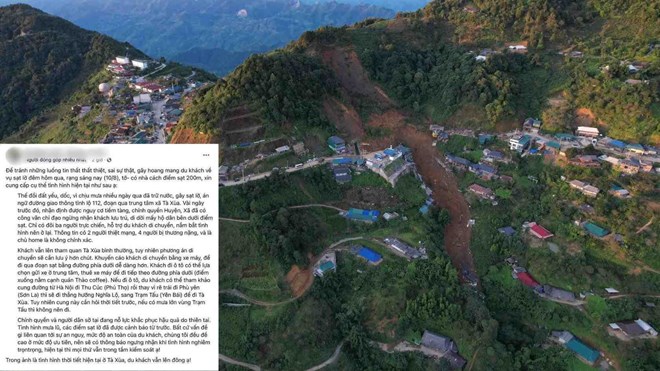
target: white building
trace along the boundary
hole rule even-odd
[[[131,62],[130,58],[121,56],[117,56],[115,59],[116,63],[123,65],[131,64]]]
[[[528,135],[523,135],[519,137],[514,137],[509,139],[509,145],[510,149],[518,152],[521,153],[531,146],[532,138]]]
[[[282,146],[275,149],[275,152],[279,154],[280,153],[284,153],[290,150],[290,147],[287,145],[283,146]]]
[[[148,68],[149,66],[149,61],[145,60],[133,60],[132,63],[133,66],[140,69],[140,70],[144,70]]]
[[[508,47],[510,50],[519,51],[527,50],[527,47],[523,45],[512,45]]]
[[[598,137],[600,134],[598,129],[593,127],[579,126],[576,131],[576,135],[580,136],[589,137]]]
[[[151,95],[149,94],[139,94],[141,95],[134,96],[133,99],[134,104],[152,103]]]

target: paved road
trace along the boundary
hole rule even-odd
[[[340,354],[342,346],[343,346],[344,342],[343,341],[336,347],[335,351],[331,357],[329,359],[322,363],[318,365],[308,369],[305,371],[316,371],[324,368],[337,361],[338,358]]]
[[[272,171],[262,173],[249,175],[242,179],[237,181],[221,181],[219,185],[228,187],[235,186],[262,179],[266,178],[272,174]],[[302,166],[298,167],[288,168],[284,171],[288,173],[293,173],[302,170],[314,167],[319,166],[325,163],[329,160],[331,161],[334,157],[327,157],[322,160],[318,160],[304,163]]]
[[[220,217],[219,220],[223,221],[227,221],[241,223],[250,223],[250,220],[235,219],[231,218],[224,218]]]
[[[163,63],[155,69],[150,73],[141,77],[141,78],[145,78],[149,76],[162,70],[167,67],[167,66],[168,65]]]
[[[298,209],[313,208],[317,207],[321,208],[325,208],[335,210],[339,212],[346,212],[346,210],[334,206],[322,204],[307,204],[309,205],[292,206],[288,208],[291,209]]]
[[[224,362],[227,363],[243,367],[252,370],[257,371],[261,371],[261,368],[257,365],[247,363],[239,361],[222,354],[219,354],[219,360]]]
[[[296,172],[302,170],[330,163],[335,159],[344,158],[348,158],[357,157],[359,156],[353,155],[337,155],[333,156],[330,156],[303,163],[303,165],[299,167],[293,167],[285,169],[285,172],[290,173]],[[273,171],[263,172],[263,173],[248,175],[243,179],[236,181],[221,181],[220,184],[222,186],[234,186],[244,184],[248,182],[263,179],[271,175]],[[367,157],[381,151],[376,151],[374,152],[362,154],[360,157]]]
[[[230,289],[220,290],[220,293],[238,297],[255,305],[267,307],[277,306],[290,303],[302,297],[313,284],[314,276],[312,275],[310,282],[306,289],[296,296],[282,301],[274,302],[268,302],[255,299],[250,297],[238,290],[234,289]],[[347,242],[365,239],[361,236],[356,237],[346,238],[332,244],[317,256],[318,257],[311,262],[310,266],[314,266],[320,257],[335,249],[339,246]]]
[[[322,369],[334,363],[338,360],[344,341],[342,341],[337,347],[329,359],[318,365],[310,368],[305,371],[317,371]],[[219,353],[219,360],[227,363],[243,367],[251,370],[258,371],[262,371],[260,366],[239,361],[225,355]]]
[[[161,119],[161,115],[163,112],[165,104],[165,100],[156,101],[152,102],[152,111],[154,114],[154,118],[156,122],[156,128],[158,136],[155,143],[158,144],[165,144],[166,140],[165,129],[164,131],[165,120]]]

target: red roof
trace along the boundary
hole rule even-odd
[[[522,273],[517,273],[517,278],[526,286],[530,287],[535,288],[540,285],[528,272],[520,272]]]
[[[539,238],[544,239],[548,238],[553,236],[553,234],[549,231],[543,227],[537,224],[533,224],[530,229],[532,234]]]

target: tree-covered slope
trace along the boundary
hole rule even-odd
[[[143,54],[127,45],[97,33],[84,30],[67,21],[47,14],[26,5],[11,5],[0,9],[0,140],[16,131],[21,125],[44,109],[58,103],[94,74],[98,73],[109,60],[116,55],[125,54],[128,47],[132,56],[143,56]]]
[[[590,124],[599,125],[606,134],[628,141],[656,144],[660,142],[660,111],[658,92],[660,84],[660,47],[652,47],[659,42],[660,13],[657,0],[641,6],[635,1],[584,0],[580,1],[546,0],[518,1],[479,0],[470,2],[449,0],[432,2],[419,12],[403,14],[392,20],[368,20],[350,27],[324,28],[303,34],[300,40],[274,54],[296,59],[303,55],[311,62],[332,70],[334,75],[322,77],[340,85],[364,72],[367,79],[355,79],[356,84],[378,84],[398,108],[421,123],[429,120],[442,124],[487,129],[507,129],[518,126],[525,117],[543,117],[550,131],[572,131],[578,123],[579,113],[589,112]],[[229,77],[227,81],[240,80],[239,76],[258,76],[259,84],[271,84],[268,89],[250,90],[250,95],[243,94],[240,104],[257,104],[277,113],[285,106],[300,104],[295,97],[271,87],[286,86],[277,64],[260,64],[248,63],[239,68],[240,72]],[[198,103],[183,122],[220,133],[219,123],[225,109],[216,102],[226,102],[229,95],[226,89],[216,88]],[[347,88],[340,93],[345,108],[356,110],[365,123],[374,112],[373,102],[369,103],[353,89]],[[324,94],[302,94],[305,107],[318,107],[323,122],[327,113]],[[267,125],[297,124],[294,116],[286,114],[264,117]],[[305,77],[305,84],[286,91],[301,91],[306,84],[324,84],[314,73]],[[496,52],[484,62],[477,61],[475,57],[485,47]],[[332,51],[346,51],[343,62],[325,58]],[[511,44],[527,44],[527,51],[516,53],[508,50]],[[632,64],[643,66],[639,72],[629,73],[628,66]],[[572,58],[567,55],[571,51],[582,51],[583,57]],[[359,61],[348,62],[353,51]]]

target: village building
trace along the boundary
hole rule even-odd
[[[538,119],[529,117],[523,123],[523,130],[538,132],[542,125],[542,121]]]
[[[597,197],[600,191],[598,188],[591,185],[587,183],[577,180],[572,180],[574,181],[569,182],[570,187],[578,190],[585,195],[589,197]]]
[[[410,149],[402,145],[392,148],[386,149],[382,152],[375,153],[366,160],[366,166],[371,170],[378,174],[394,187],[400,177],[413,171],[414,171],[415,167]]]
[[[600,167],[602,165],[601,164],[598,159],[598,156],[592,155],[581,155],[575,157],[569,161],[570,164],[576,166],[590,168]]]
[[[133,88],[146,93],[157,93],[162,91],[163,87],[160,85],[155,83],[144,81],[132,84]]]
[[[333,171],[334,177],[336,182],[342,184],[350,182],[352,178],[351,172],[349,168],[344,166],[333,167]]]
[[[504,154],[498,151],[492,150],[486,148],[482,151],[483,155],[483,160],[489,162],[504,162],[506,159]]]
[[[510,226],[506,226],[508,227],[503,227],[498,229],[498,233],[499,232],[509,237],[513,236],[516,232],[514,228]]]
[[[575,302],[576,300],[575,294],[571,292],[558,288],[548,285],[543,285],[541,291],[540,289],[540,294],[554,300],[566,302]]]
[[[555,141],[548,141],[544,144],[543,149],[547,151],[548,151],[553,154],[558,154],[561,150],[561,144]]]
[[[601,134],[600,133],[598,129],[593,127],[579,126],[576,131],[576,135],[578,136],[587,137],[597,137]]]
[[[347,219],[356,221],[369,223],[373,223],[377,221],[380,214],[380,212],[376,210],[366,210],[351,208],[344,215]]]
[[[141,70],[145,70],[145,69],[149,68],[150,63],[146,60],[142,60],[138,59],[139,60],[132,60],[131,62],[133,66]]]
[[[633,153],[643,155],[645,154],[645,148],[640,144],[628,144],[626,147],[627,151]]]
[[[387,221],[390,221],[395,219],[399,217],[400,216],[398,213],[394,212],[387,212],[383,214],[383,218]]]
[[[114,61],[117,64],[122,65],[126,65],[131,64],[131,61],[129,57],[125,56],[117,56]]]
[[[522,136],[509,139],[509,146],[511,150],[516,151],[519,153],[523,153],[526,149],[530,148],[531,145],[533,141],[532,137],[528,135],[522,135]]]
[[[494,192],[489,188],[476,184],[473,184],[468,187],[468,190],[483,199],[490,200],[494,199],[495,197]]]
[[[606,293],[609,295],[616,295],[620,293],[619,291],[614,288],[608,287],[610,288],[605,288]]]
[[[460,170],[466,170],[473,164],[468,160],[460,157],[447,154],[445,157],[447,161],[448,162],[454,167]]]
[[[571,142],[576,140],[577,139],[574,135],[566,133],[557,133],[559,134],[555,134],[555,138],[561,142]]]
[[[415,259],[422,258],[424,255],[420,251],[397,239],[398,238],[389,237],[384,239],[385,244],[396,253],[405,257],[410,260]]]
[[[484,145],[492,141],[494,137],[490,134],[479,134],[478,136],[478,140],[479,144],[483,146]]]
[[[622,152],[625,148],[626,150],[627,145],[625,142],[618,140],[610,140],[606,142],[605,141],[605,146],[611,149]]]
[[[551,340],[552,340],[562,345],[573,352],[580,359],[584,362],[593,366],[600,357],[600,352],[583,343],[583,342],[568,331],[552,331]]]
[[[481,164],[471,164],[469,167],[469,171],[477,175],[482,179],[487,180],[491,180],[497,177],[497,169],[487,165]]]
[[[610,323],[607,329],[609,334],[626,341],[634,339],[653,339],[658,336],[658,332],[646,322],[641,319],[639,319],[632,321],[627,321]]]
[[[383,260],[382,256],[369,248],[364,246],[354,246],[349,250],[359,257],[365,260],[368,264],[373,265],[379,265]]]
[[[333,251],[331,251],[324,255],[323,255],[315,265],[314,270],[314,275],[318,277],[322,277],[327,273],[336,271],[336,253]]]
[[[582,226],[587,232],[593,236],[598,238],[602,238],[606,236],[610,233],[609,231],[592,222],[587,222],[583,223]]]
[[[327,143],[330,149],[337,153],[344,153],[346,150],[346,145],[345,141],[341,138],[337,136],[331,136],[327,141]]]
[[[540,225],[534,222],[530,222],[532,223],[527,223],[527,227],[529,228],[529,233],[536,237],[540,239],[547,239],[555,235],[552,234],[552,233]]]
[[[541,284],[535,280],[533,276],[523,268],[519,267],[515,267],[512,274],[514,278],[519,280],[523,285],[536,290],[540,288]]]
[[[457,345],[450,338],[436,334],[427,330],[422,334],[421,345],[422,349],[430,350],[438,355],[438,357],[444,358],[448,360],[452,368],[457,369],[462,369],[467,362],[459,354]]]
[[[281,154],[290,151],[290,147],[287,145],[283,145],[285,146],[282,146],[275,148],[275,152],[278,154]]]
[[[615,168],[623,173],[631,175],[637,174],[640,170],[640,162],[633,159],[622,159],[615,165],[614,166]]]

